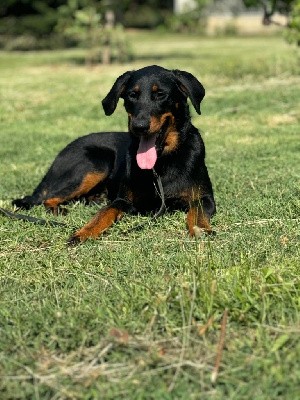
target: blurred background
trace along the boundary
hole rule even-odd
[[[284,40],[294,45],[300,45],[300,0],[288,0],[284,1],[268,0],[131,0],[119,1],[115,0],[1,0],[0,9],[0,49],[12,51],[48,50],[79,47],[88,49],[85,61],[90,64],[100,63],[107,64],[114,62],[128,62],[135,57],[131,47],[132,33],[138,30],[148,31],[169,32],[206,36],[273,35],[283,36]]]

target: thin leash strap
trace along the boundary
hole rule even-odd
[[[164,214],[165,210],[166,212],[165,197],[164,192],[160,176],[156,173],[156,171],[152,167],[153,174],[156,181],[153,181],[154,186],[157,193],[161,199],[161,204],[160,208],[152,217],[152,219],[156,219]],[[128,233],[141,230],[146,224],[147,223],[143,222],[126,230],[126,233]],[[156,183],[156,182],[157,182],[157,186]]]
[[[21,220],[33,223],[42,225],[57,226],[66,226],[66,224],[52,220],[47,220],[30,216],[24,214],[14,213],[0,207],[0,213],[10,218],[15,219]]]
[[[157,182],[157,186],[156,185],[154,181],[154,186],[156,191],[160,197],[161,199],[161,204],[160,208],[155,214],[153,217],[153,218],[157,218],[164,214],[165,210],[166,212],[165,197],[164,192],[161,180],[161,178],[157,173],[154,168],[152,170],[155,178]],[[158,186],[158,189],[157,187]]]

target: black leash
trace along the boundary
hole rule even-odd
[[[40,218],[30,216],[9,211],[0,207],[0,213],[10,218],[15,219],[21,220],[33,223],[42,225],[59,226],[67,226],[66,224],[52,220],[47,220]]]
[[[161,199],[161,205],[159,209],[152,217],[152,219],[156,219],[161,216],[163,215],[166,210],[165,197],[163,187],[161,180],[161,178],[156,172],[154,168],[152,168],[153,174],[156,181],[153,182],[155,189],[157,193]],[[142,223],[136,225],[131,228],[125,230],[124,233],[128,233],[141,230],[146,224],[146,222],[142,222]]]
[[[159,217],[164,214],[165,210],[166,212],[165,197],[164,192],[160,176],[156,173],[155,169],[153,168],[152,170],[157,182],[158,188],[156,186],[154,181],[154,186],[156,191],[160,197],[161,199],[161,204],[160,208],[155,214],[153,217],[155,219]]]

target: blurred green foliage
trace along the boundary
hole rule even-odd
[[[293,9],[292,11],[288,29],[285,36],[290,43],[294,43],[300,46],[300,0],[296,0],[294,4]]]
[[[156,0],[125,0],[121,2],[116,0],[2,0],[0,6],[0,48],[7,50],[33,50],[62,48],[76,46],[83,46],[91,50],[91,59],[96,61],[107,60],[125,61],[130,59],[130,51],[123,28],[148,29],[158,28],[164,30],[174,32],[203,34],[205,31],[207,14],[217,9],[220,4],[231,12],[234,8],[232,1],[210,0],[195,0],[195,7],[191,9],[185,9],[180,13],[173,13],[173,0],[167,0],[163,2]],[[286,39],[291,43],[300,44],[300,11],[299,0],[267,0],[263,2],[256,0],[244,0],[239,3],[241,7],[248,7],[262,10],[263,24],[268,25],[273,23],[272,16],[277,12],[289,16],[289,21],[285,34]],[[114,12],[115,24],[108,30],[106,18],[107,12]],[[103,56],[103,46],[109,47],[109,55]],[[229,33],[233,35],[238,33],[230,26]]]

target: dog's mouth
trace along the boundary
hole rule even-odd
[[[151,132],[151,134],[143,135],[140,138],[139,146],[137,152],[136,158],[138,166],[142,169],[152,169],[154,166],[161,151],[163,146],[164,140],[169,124],[169,118],[165,118],[162,124],[156,132]]]

